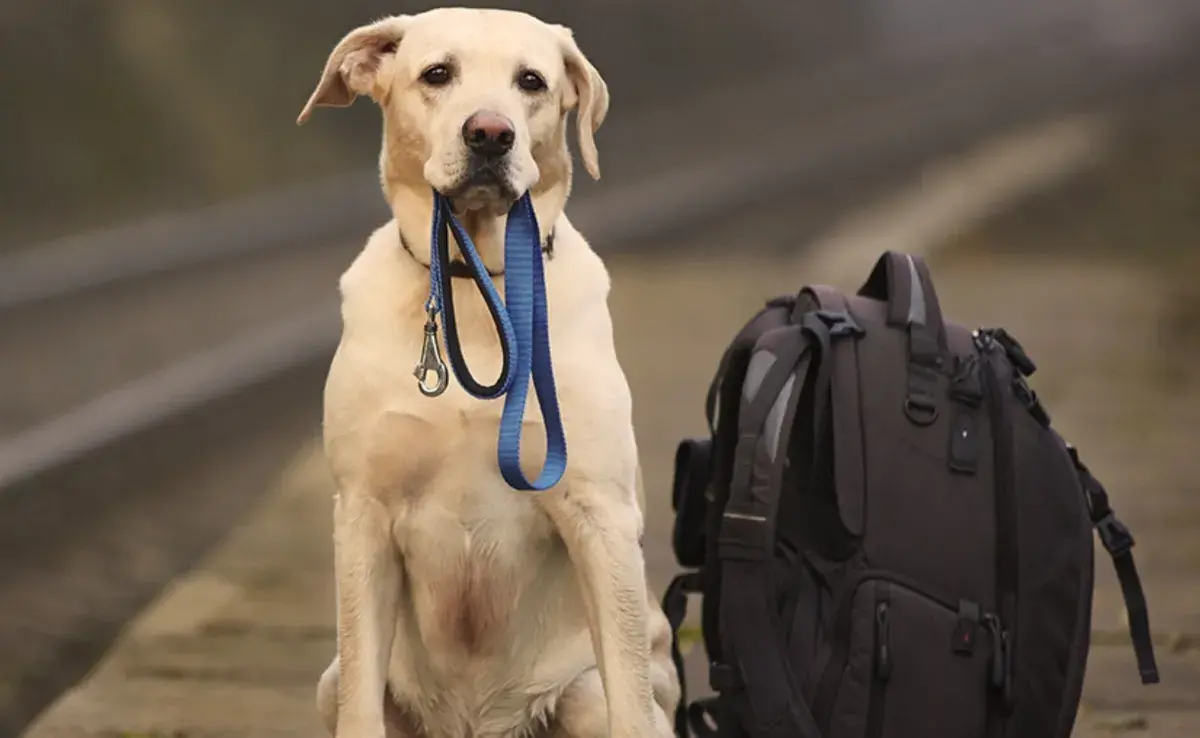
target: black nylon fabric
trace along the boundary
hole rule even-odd
[[[1146,600],[1130,553],[1134,539],[1112,513],[1106,491],[1050,426],[1050,416],[1025,379],[1037,368],[1014,338],[1001,329],[974,331],[943,319],[929,267],[913,256],[885,253],[856,296],[818,285],[769,303],[733,340],[704,402],[710,426],[709,478],[676,486],[703,502],[705,525],[677,520],[676,545],[696,567],[703,600],[702,627],[716,699],[681,707],[677,733],[728,738],[908,738],[922,734],[950,738],[1069,738],[1078,709],[1089,644],[1093,567],[1091,532],[1095,527],[1113,559],[1126,599],[1139,673],[1146,684],[1157,681]],[[797,368],[794,347],[800,333],[811,354]],[[769,349],[781,363],[774,364],[754,352]]]

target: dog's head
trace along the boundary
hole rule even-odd
[[[333,49],[319,83],[297,121],[303,123],[317,106],[348,106],[360,93],[376,101],[384,113],[385,133],[383,161],[385,179],[408,185],[426,184],[452,198],[460,208],[504,210],[526,190],[538,191],[560,185],[569,186],[570,166],[565,140],[566,113],[576,109],[581,156],[589,174],[600,177],[594,136],[608,109],[608,89],[597,71],[581,52],[569,30],[518,12],[454,8],[386,18],[350,32]]]

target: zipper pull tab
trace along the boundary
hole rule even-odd
[[[991,635],[993,649],[991,662],[990,677],[991,686],[1000,691],[1006,709],[1012,710],[1013,700],[1011,633],[1004,629],[998,616],[990,613],[984,616],[984,621]]]
[[[954,653],[965,656],[972,656],[975,650],[979,625],[981,621],[981,609],[978,603],[967,600],[960,600],[957,620],[953,635],[952,649]]]
[[[890,610],[888,602],[884,601],[877,604],[875,612],[875,641],[876,645],[875,658],[875,675],[881,681],[888,681],[892,670],[892,662],[890,648]]]
[[[448,386],[448,373],[447,368],[440,354],[437,337],[436,309],[429,307],[427,315],[427,319],[424,329],[424,337],[420,359],[413,372],[417,380],[419,389],[424,396],[431,397],[436,397],[442,394]],[[431,373],[433,377],[433,384],[429,382]]]

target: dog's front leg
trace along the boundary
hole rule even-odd
[[[384,505],[369,496],[356,492],[339,494],[335,506],[334,525],[338,669],[336,738],[385,738],[384,700],[387,693],[387,673],[394,637],[400,566],[391,531],[391,517]]]
[[[627,484],[614,478],[574,477],[565,487],[545,495],[545,505],[566,545],[581,585],[606,700],[610,735],[614,738],[644,738],[655,734],[653,697],[650,676],[650,649],[647,590],[640,539],[642,526],[632,476]]]

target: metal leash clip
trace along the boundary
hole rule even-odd
[[[448,385],[448,374],[447,367],[440,354],[437,338],[436,308],[431,305],[427,309],[427,320],[424,327],[424,339],[420,359],[414,369],[413,374],[417,379],[419,389],[424,396],[431,397],[436,397],[444,393]],[[429,384],[430,374],[434,375],[434,384]]]

